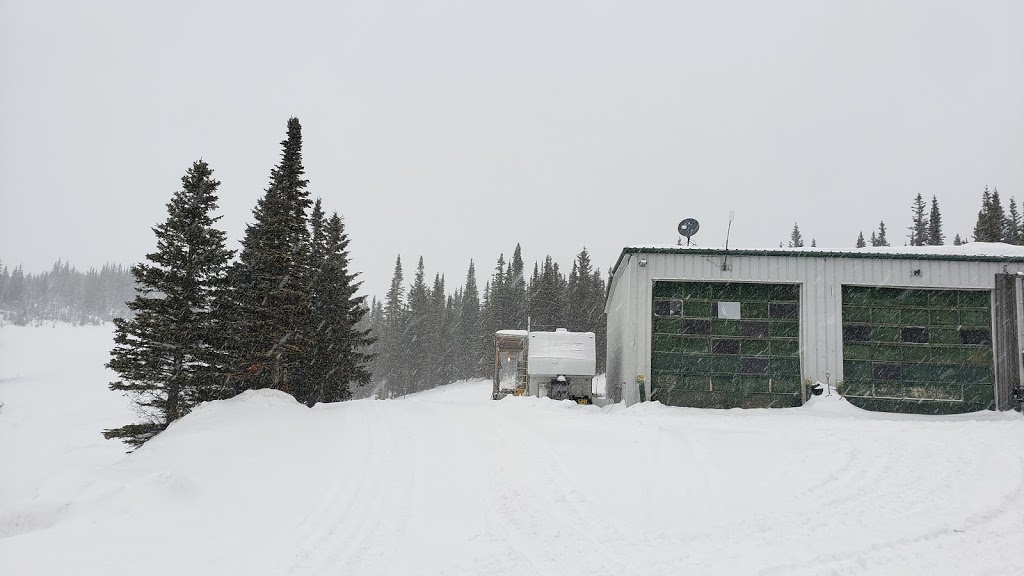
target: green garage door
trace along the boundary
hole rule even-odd
[[[652,399],[668,405],[714,408],[796,406],[801,404],[801,382],[799,348],[799,286],[786,284],[656,281],[653,288],[652,381]]]
[[[994,408],[994,380],[991,329],[990,291],[929,290],[844,286],[842,293],[844,379],[839,389],[851,403],[870,410],[917,413],[957,413]]]

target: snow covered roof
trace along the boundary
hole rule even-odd
[[[498,336],[516,336],[525,337],[529,334],[526,330],[506,329],[498,330],[495,334]]]
[[[717,248],[690,246],[647,244],[628,246],[624,248],[614,268],[617,269],[626,253],[640,253],[657,254],[662,253],[706,255],[755,256],[853,258],[938,260],[1024,262],[1024,247],[999,243],[973,242],[959,246],[921,246],[875,247],[840,249],[826,249],[815,247],[754,249]]]
[[[530,332],[528,352],[528,374],[533,375],[582,375],[593,376],[596,372],[596,349],[594,332],[577,332],[557,331],[555,332]]]

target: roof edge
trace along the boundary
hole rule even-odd
[[[744,256],[835,258],[894,260],[949,261],[981,262],[1024,263],[1024,256],[974,255],[966,254],[911,253],[889,252],[864,252],[817,250],[729,249],[720,248],[668,247],[646,247],[632,246],[623,248],[612,270],[617,271],[626,254],[690,254],[700,256],[719,255]]]

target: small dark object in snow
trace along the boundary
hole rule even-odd
[[[817,396],[822,394],[824,389],[820,383],[816,383],[812,388],[812,393]]]

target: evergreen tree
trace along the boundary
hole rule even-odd
[[[505,283],[507,316],[504,320],[504,325],[511,329],[525,329],[527,321],[527,288],[524,275],[524,264],[521,254],[521,246],[517,243],[507,271]]]
[[[595,334],[596,359],[597,373],[605,373],[606,365],[607,335],[607,319],[604,308],[607,291],[607,287],[599,268],[593,272],[591,279],[591,299],[589,311],[592,323],[592,330]]]
[[[959,246],[964,244],[966,242],[964,242],[959,234],[956,234],[953,243],[954,246]]]
[[[991,219],[990,215],[992,210],[991,198],[991,194],[986,184],[982,196],[982,207],[978,214],[978,218],[974,230],[974,237],[975,241],[984,242],[991,242],[989,224]]]
[[[856,248],[862,248],[866,247],[866,244],[864,236],[862,231],[860,231],[856,243]],[[872,239],[874,242],[874,236],[873,234]]]
[[[927,245],[944,245],[945,236],[942,231],[942,225],[941,216],[936,196],[933,196],[928,222]]]
[[[488,364],[481,364],[481,353],[487,340],[481,332],[480,305],[479,294],[475,272],[475,265],[471,259],[462,293],[458,318],[456,353],[457,378],[464,379],[482,375],[483,367]]]
[[[0,311],[3,310],[6,303],[6,291],[10,276],[7,267],[2,264],[0,260]],[[0,321],[2,321],[3,317],[0,313]]]
[[[20,263],[12,272],[7,288],[7,306],[13,315],[13,321],[15,325],[23,326],[27,324],[29,319],[26,288],[26,281],[22,266]]]
[[[812,239],[811,243],[811,247],[816,247],[816,241],[813,237]]]
[[[566,280],[560,273],[557,265],[549,255],[545,259],[544,264],[539,275],[535,264],[535,280],[531,281],[530,292],[530,313],[532,329],[546,331],[565,326],[566,294],[568,290]]]
[[[451,366],[452,357],[449,337],[450,325],[449,316],[450,306],[445,293],[445,278],[439,274],[435,274],[433,286],[430,292],[428,343],[428,366],[430,371],[426,379],[428,387],[432,388],[447,384],[453,381]]]
[[[298,399],[311,406],[318,402],[336,402],[352,398],[351,385],[367,385],[371,376],[367,366],[371,358],[369,348],[373,341],[368,329],[359,327],[367,313],[363,297],[355,295],[359,284],[354,280],[358,275],[349,271],[348,242],[342,219],[336,212],[327,220],[317,199],[311,218],[312,233],[311,248],[312,270],[310,326],[310,353],[303,369],[304,384],[301,388],[305,395]]]
[[[138,447],[203,401],[230,396],[231,391],[224,385],[227,359],[215,344],[221,341],[212,313],[214,299],[224,286],[227,263],[234,254],[225,247],[225,233],[212,227],[220,218],[210,215],[217,207],[218,181],[214,180],[209,166],[201,160],[194,163],[182,179],[182,190],[175,192],[167,206],[168,219],[154,228],[158,250],[145,256],[148,262],[131,267],[136,283],[136,296],[128,305],[135,317],[115,320],[115,343],[108,366],[121,377],[110,385],[111,390],[127,392],[142,418],[141,422],[103,431],[106,438],[117,438],[134,447]]]
[[[1005,236],[1004,241],[1009,244],[1018,245],[1024,244],[1024,229],[1022,229],[1022,222],[1021,215],[1019,211],[1014,197],[1011,197],[1005,223]]]
[[[407,350],[408,364],[410,371],[410,384],[402,393],[406,394],[427,389],[431,381],[429,352],[430,348],[430,292],[426,284],[424,262],[421,255],[417,268],[413,283],[410,287],[408,297],[409,309],[408,318],[402,341],[403,347]]]
[[[230,306],[225,307],[231,313],[234,338],[231,347],[236,360],[232,380],[238,390],[269,387],[288,392],[298,398],[308,395],[302,388],[301,370],[307,360],[309,341],[309,314],[311,301],[310,240],[306,212],[311,203],[302,165],[301,125],[295,117],[288,121],[287,138],[282,143],[281,162],[272,170],[270,184],[253,211],[255,222],[247,227],[239,260],[231,273],[233,292]]]
[[[1006,216],[1001,202],[999,193],[997,188],[993,187],[991,199],[991,208],[992,212],[990,218],[991,236],[994,242],[1004,242],[1006,239],[1006,231],[1005,227],[1006,221]]]
[[[909,236],[910,245],[917,246],[921,246],[926,245],[928,240],[929,224],[928,218],[925,214],[926,204],[919,192],[915,198],[912,207],[913,214],[911,226],[907,229],[911,230]]]
[[[980,242],[1003,242],[1006,238],[1006,220],[997,188],[990,193],[986,185],[982,197],[982,208],[979,212],[977,221],[974,231],[974,240]]]
[[[791,237],[788,246],[791,248],[795,248],[804,247],[804,242],[797,223],[794,223],[793,229],[791,233]]]
[[[390,288],[386,296],[383,311],[383,331],[380,337],[381,344],[377,370],[383,375],[382,398],[392,398],[403,393],[407,389],[408,373],[407,353],[402,341],[408,313],[404,298],[403,275],[400,255],[396,260],[395,268]]]
[[[503,329],[510,329],[515,325],[514,312],[511,308],[509,289],[508,284],[511,280],[511,270],[506,271],[506,263],[502,253],[498,260],[490,283],[489,302],[491,306],[489,318],[491,322],[489,328],[490,333]]]
[[[481,377],[489,376],[494,353],[494,348],[495,320],[494,322],[495,313],[491,297],[491,290],[490,279],[485,284],[481,301],[479,319],[480,324],[478,330],[480,337],[477,343],[477,350],[476,355]]]
[[[886,227],[883,220],[879,225],[877,236],[874,232],[872,235],[872,246],[879,247],[886,247],[890,245],[887,240],[886,235]]]

